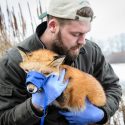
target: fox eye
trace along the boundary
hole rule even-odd
[[[46,76],[47,76],[51,73],[47,72],[43,74],[45,75]]]
[[[53,72],[52,70],[48,68],[49,69],[42,70],[41,73],[42,73],[46,76],[47,76]]]
[[[54,60],[58,59],[60,57],[58,56],[54,56]]]

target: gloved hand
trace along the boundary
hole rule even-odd
[[[43,86],[43,90],[42,92],[38,92],[34,94],[32,94],[32,104],[37,105],[35,106],[40,107],[44,108],[54,101],[57,97],[61,95],[61,94],[64,90],[66,87],[68,83],[68,80],[64,81],[65,71],[66,70],[62,70],[59,76],[54,74],[51,74],[46,80],[46,82],[45,80]]]
[[[102,120],[104,116],[104,114],[103,110],[100,109],[92,104],[87,100],[86,101],[86,107],[84,111],[74,112],[64,112],[60,111],[59,113],[64,116],[71,125],[75,124],[76,125],[85,125],[94,123],[98,122]]]

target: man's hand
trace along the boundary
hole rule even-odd
[[[84,111],[74,112],[64,112],[60,111],[59,113],[65,117],[66,120],[67,118],[67,121],[71,124],[79,125],[83,125],[90,124],[98,122],[102,120],[104,116],[104,114],[103,110],[102,110],[98,108],[92,104],[87,100],[86,101],[86,107]]]
[[[58,76],[54,74],[51,75],[47,80],[43,87],[45,95],[46,95],[47,99],[47,105],[54,101],[55,99],[61,95],[61,94],[65,89],[67,85],[69,80],[64,81],[65,71],[65,69],[63,69],[60,74],[59,76]]]
[[[45,80],[42,79],[41,81],[43,81],[45,82],[40,84],[42,84],[43,91],[41,92],[37,92],[33,94],[32,95],[32,103],[35,107],[40,108],[45,108],[43,107],[47,106],[54,101],[57,97],[61,95],[61,94],[65,89],[68,83],[68,80],[64,81],[65,71],[66,70],[62,70],[59,76],[54,74],[52,74]],[[33,81],[37,81],[38,83],[38,80],[35,80],[34,79],[38,78],[34,76],[34,77]],[[43,75],[42,73],[41,75]],[[43,78],[42,76],[41,78]],[[40,82],[40,78],[39,80]],[[30,82],[32,82],[31,80]]]

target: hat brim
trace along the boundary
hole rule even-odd
[[[42,19],[47,16],[47,12],[42,13],[39,17],[39,19]]]

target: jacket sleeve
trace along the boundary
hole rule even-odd
[[[32,125],[36,123],[41,119],[37,115],[36,116],[32,109],[30,99],[31,101],[30,95],[28,95],[24,82],[25,82],[25,75],[26,75],[22,69],[20,68],[18,64],[20,59],[19,55],[17,54],[17,50],[15,49],[14,51],[14,49],[8,53],[0,62],[0,125]]]
[[[94,53],[95,53],[93,58],[95,59],[94,62],[95,62],[94,65],[94,70],[93,75],[99,80],[103,87],[106,94],[107,100],[107,102],[105,106],[104,107],[100,107],[104,110],[105,114],[105,116],[103,120],[98,123],[102,124],[100,123],[104,123],[112,116],[113,116],[116,111],[119,107],[119,102],[121,99],[122,92],[121,87],[119,83],[119,79],[114,72],[110,64],[106,62],[104,57],[102,53],[100,48],[95,44],[95,48]]]

